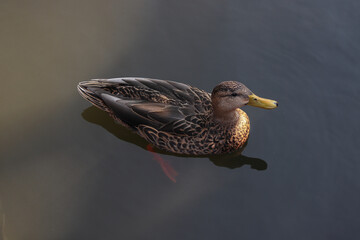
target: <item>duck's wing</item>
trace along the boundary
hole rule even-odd
[[[124,125],[141,132],[146,135],[149,129],[156,130],[160,132],[165,132],[169,134],[175,134],[193,136],[197,135],[205,126],[206,121],[202,114],[194,114],[194,110],[192,106],[187,104],[180,106],[176,106],[168,104],[146,102],[142,100],[123,100],[111,95],[102,94],[102,98],[105,104],[110,109],[109,113],[118,121]]]
[[[207,124],[206,114],[198,114],[196,115],[190,115],[180,119],[176,120],[175,120],[164,125],[158,130],[160,131],[167,132],[167,133],[183,135],[194,136],[198,135],[202,130],[208,127]]]
[[[192,109],[193,113],[196,114],[203,113],[211,110],[211,101],[210,94],[204,91],[186,84],[170,81],[156,79],[142,78],[129,78],[99,79],[79,83],[78,88],[80,93],[85,98],[101,109],[107,110],[105,105],[101,101],[101,99],[96,99],[96,95],[106,92],[106,93],[124,100],[142,100],[143,102],[156,103],[162,103],[180,107],[184,105],[188,105],[188,111]],[[90,92],[90,97],[88,96]]]
[[[206,115],[211,109],[210,95],[204,91],[198,89],[185,84],[169,81],[152,79],[134,78],[118,78],[120,79],[98,80],[94,80],[80,83],[78,88],[80,93],[88,100],[98,107],[108,112],[117,120],[124,125],[129,127],[137,131],[142,131],[139,129],[146,129],[147,126],[164,132],[191,135],[195,135],[197,130],[203,128],[203,121],[197,116]]]

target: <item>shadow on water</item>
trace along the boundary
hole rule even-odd
[[[147,147],[149,144],[146,140],[136,134],[127,128],[121,125],[116,123],[107,113],[93,106],[91,106],[83,111],[82,116],[86,121],[99,125],[118,138],[125,141],[135,144],[140,147],[148,151]],[[267,163],[263,160],[258,158],[248,157],[241,154],[245,148],[247,144],[246,142],[245,146],[238,151],[234,153],[226,154],[222,155],[206,156],[191,156],[171,153],[155,148],[153,149],[156,153],[175,156],[182,157],[205,158],[205,157],[209,158],[211,162],[220,167],[226,167],[232,169],[239,168],[245,165],[249,165],[252,169],[261,170],[267,170]]]

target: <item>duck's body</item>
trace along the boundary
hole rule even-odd
[[[244,91],[249,95],[253,93],[244,86],[236,82],[224,82],[215,88],[212,95],[195,87],[177,82],[143,78],[115,78],[117,79],[93,80],[79,83],[78,90],[83,97],[99,108],[107,112],[117,121],[123,125],[132,129],[152,144],[161,149],[180,154],[202,155],[226,153],[234,151],[242,147],[248,138],[250,127],[249,119],[246,113],[239,108],[245,99],[241,94],[235,95],[234,91]]]

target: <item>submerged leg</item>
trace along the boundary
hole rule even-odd
[[[160,155],[155,152],[150,144],[148,144],[147,147],[146,147],[149,152],[151,152],[154,158],[160,165],[163,171],[168,178],[172,181],[176,183],[176,179],[175,178],[178,174],[173,168],[168,161],[164,160]]]

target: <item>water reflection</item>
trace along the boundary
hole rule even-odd
[[[267,163],[263,160],[259,158],[248,157],[240,153],[246,148],[247,142],[244,147],[240,150],[234,153],[226,155],[216,156],[212,156],[208,158],[217,166],[222,167],[226,167],[232,169],[239,168],[245,165],[249,165],[252,169],[261,170],[266,170],[267,168]]]
[[[93,106],[91,106],[84,110],[81,116],[87,121],[101,126],[118,138],[125,141],[135,144],[144,149],[148,151],[149,150],[147,141],[122,125],[118,124],[105,112]],[[261,170],[267,170],[267,163],[263,160],[258,158],[248,157],[241,154],[246,147],[247,143],[246,143],[243,148],[236,152],[229,154],[222,155],[216,156],[217,155],[207,156],[211,162],[220,167],[226,167],[232,169],[239,168],[245,165],[249,165],[252,169]],[[205,158],[204,156],[190,156],[167,152],[156,148],[152,148],[151,152],[162,154],[182,157],[186,157]]]

